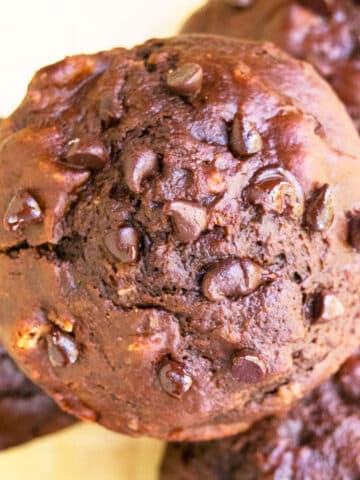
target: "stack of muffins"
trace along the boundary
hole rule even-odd
[[[30,400],[20,406],[32,433],[3,441],[5,447],[68,424],[75,418],[98,422],[106,427],[132,436],[145,435],[177,442],[169,445],[160,474],[162,480],[360,479],[360,471],[360,337],[360,141],[357,130],[360,116],[357,83],[360,48],[360,8],[355,1],[213,0],[185,24],[186,34],[170,39],[151,40],[135,48],[71,57],[37,72],[22,103],[12,115],[0,122],[0,319],[0,340],[4,346],[4,395]],[[23,373],[59,405],[60,409],[18,371],[10,357]],[[332,88],[345,103],[353,121]],[[33,395],[41,399],[33,409]]]

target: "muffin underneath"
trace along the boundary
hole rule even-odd
[[[183,31],[189,33],[203,33],[222,34],[252,40],[270,41],[297,58],[310,62],[329,82],[347,107],[359,130],[360,127],[360,97],[359,93],[360,81],[360,3],[356,0],[209,0],[207,4],[192,16],[183,27]]]
[[[172,444],[168,447],[161,470],[160,480],[275,480],[280,479],[303,480],[358,480],[360,472],[360,353],[349,359],[343,366],[339,373],[310,394],[288,414],[282,418],[270,418],[258,423],[247,433],[219,441],[190,444]]]

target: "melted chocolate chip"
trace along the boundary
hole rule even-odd
[[[349,216],[349,229],[348,238],[350,245],[360,252],[360,211],[352,212]]]
[[[77,361],[79,353],[78,349],[74,340],[70,335],[61,332],[56,330],[52,330],[54,331],[47,336],[47,340],[49,360],[54,367],[63,367],[69,364],[73,364]]]
[[[185,393],[189,391],[192,385],[193,381],[190,375],[186,371],[184,366],[180,363],[173,361],[168,361],[163,364],[159,372],[159,379],[162,389],[169,395],[175,398],[181,398]]]
[[[318,323],[330,321],[344,314],[344,306],[336,296],[327,291],[323,291],[316,294],[314,299],[313,310],[313,319]]]
[[[177,94],[182,96],[191,98],[197,96],[200,92],[202,87],[203,75],[203,71],[201,66],[197,64],[193,63],[188,63],[179,66],[174,70],[170,71],[167,76],[167,85],[171,91]]]
[[[266,374],[266,367],[263,361],[255,351],[249,349],[245,349],[235,353],[232,359],[232,373],[235,378],[240,382],[248,384],[255,384],[261,382]]]
[[[258,153],[262,150],[263,144],[262,139],[259,133],[256,129],[255,124],[240,115],[236,115],[232,126],[231,141],[231,147],[235,155],[242,156],[250,156]]]
[[[121,110],[118,106],[118,100],[114,94],[114,92],[107,92],[100,98],[99,105],[99,116],[105,127],[111,127],[117,121],[121,118]]]
[[[325,184],[315,192],[308,203],[305,215],[305,224],[312,229],[319,232],[324,231],[332,225],[334,218],[334,205],[333,196],[329,185]]]
[[[74,168],[96,170],[102,169],[109,159],[109,155],[105,146],[101,141],[94,139],[81,139],[77,138],[68,143],[69,148],[65,160],[66,164]]]
[[[354,401],[358,402],[360,399],[360,355],[355,355],[349,358],[341,368],[338,375],[338,379],[342,390],[348,398]]]
[[[144,180],[155,173],[158,165],[157,154],[150,149],[143,148],[128,151],[124,151],[122,155],[123,170],[125,181],[131,191],[139,194],[142,190],[141,184]]]
[[[179,241],[187,243],[188,242],[195,241],[207,227],[207,216],[206,209],[192,202],[182,201],[172,201],[166,206],[166,210],[170,216],[171,215],[176,237]]]
[[[304,195],[300,185],[292,173],[280,167],[274,166],[261,168],[254,176],[251,180],[250,184],[246,192],[247,199],[252,203],[260,207],[266,212],[273,212],[279,214],[286,213],[290,211],[296,216],[302,216],[304,209]]]
[[[5,229],[16,233],[23,224],[35,223],[39,223],[43,221],[43,215],[39,205],[33,196],[23,189],[22,191],[17,192],[11,200],[5,213],[3,224]]]
[[[311,10],[320,15],[326,16],[331,14],[334,4],[334,0],[298,0],[299,3],[306,8],[310,9]]]
[[[254,3],[254,0],[224,0],[225,3],[231,6],[241,8],[246,8],[250,6]]]
[[[140,243],[140,235],[138,231],[133,227],[129,226],[124,226],[117,231],[109,233],[105,238],[104,242],[108,250],[119,260],[123,263],[129,264],[134,263],[138,260],[139,255]]]
[[[205,297],[212,301],[220,301],[226,298],[234,298],[247,295],[255,291],[263,283],[274,279],[274,275],[257,264],[248,259],[229,259],[220,262],[207,272],[204,277],[202,283],[202,290]]]

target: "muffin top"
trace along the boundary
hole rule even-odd
[[[171,39],[150,41],[131,50],[118,49],[89,56],[71,57],[37,72],[20,107],[2,123],[0,153],[0,296],[0,338],[22,369],[68,412],[125,433],[173,439],[196,439],[218,437],[244,430],[258,418],[282,410],[333,373],[360,342],[358,293],[360,284],[360,146],[357,133],[340,102],[309,65],[294,60],[271,45],[210,36],[186,35]]]

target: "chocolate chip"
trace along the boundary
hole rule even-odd
[[[261,382],[266,374],[266,367],[263,361],[255,351],[248,349],[244,349],[240,351],[235,353],[232,359],[232,373],[235,378],[240,382],[248,384],[255,384]]]
[[[74,168],[96,170],[102,169],[109,159],[109,155],[105,146],[101,141],[94,139],[82,139],[76,138],[68,143],[69,150],[68,151],[65,158],[65,163]]]
[[[35,223],[39,223],[43,221],[43,215],[38,203],[30,193],[25,190],[21,190],[14,195],[9,204],[4,216],[3,224],[5,229],[9,231],[16,232],[24,224]]]
[[[298,0],[299,4],[309,9],[320,15],[326,16],[331,14],[335,3],[334,0]]]
[[[167,360],[161,367],[159,374],[159,379],[162,389],[169,395],[175,398],[181,398],[185,393],[189,391],[192,385],[193,381],[190,375],[187,373],[184,365],[178,362]]]
[[[259,133],[256,129],[255,124],[242,116],[238,114],[233,121],[231,137],[231,148],[235,155],[242,156],[250,156],[258,153],[262,150],[263,144],[262,139]]]
[[[242,8],[246,8],[250,6],[254,3],[254,0],[224,0],[226,4],[227,4],[234,7]]]
[[[338,380],[340,384],[342,390],[348,398],[354,401],[358,402],[360,399],[360,355],[355,355],[350,357],[341,368],[338,375]]]
[[[212,301],[220,301],[226,298],[234,298],[247,295],[255,291],[263,283],[274,279],[274,275],[257,264],[248,259],[229,259],[220,262],[208,271],[204,276],[202,283],[202,290],[205,297]]]
[[[177,94],[182,96],[191,98],[197,96],[200,92],[202,87],[203,75],[203,71],[201,66],[197,64],[193,63],[188,63],[181,65],[174,70],[169,71],[167,78],[167,85],[171,91]]]
[[[104,242],[108,250],[119,260],[123,263],[129,264],[134,263],[138,260],[140,245],[140,235],[138,231],[133,227],[129,226],[124,226],[118,230],[110,233],[105,237]]]
[[[79,353],[78,349],[74,340],[70,335],[61,332],[54,329],[47,337],[48,353],[51,364],[55,367],[63,367],[69,364],[73,364],[77,361]]]
[[[206,209],[193,202],[183,201],[172,201],[165,207],[165,211],[170,215],[171,215],[176,237],[179,241],[187,243],[188,242],[195,241],[207,227],[207,216]]]
[[[343,305],[340,301],[335,295],[327,291],[318,292],[315,296],[313,306],[313,319],[318,323],[330,321],[343,315],[345,310]]]
[[[360,211],[356,211],[350,214],[349,215],[349,223],[348,238],[350,245],[360,252]]]
[[[262,167],[253,177],[246,192],[247,199],[252,203],[261,207],[266,212],[273,212],[279,214],[287,213],[290,211],[296,216],[302,216],[304,209],[304,195],[301,187],[299,183],[292,173],[278,166]]]
[[[129,150],[125,150],[122,155],[123,170],[125,181],[131,191],[139,194],[142,190],[141,184],[145,179],[155,173],[158,165],[158,162],[156,153],[150,149],[146,148],[137,148]]]
[[[305,222],[308,227],[315,231],[321,232],[327,229],[332,225],[334,218],[334,202],[332,193],[329,185],[325,184],[314,193],[307,206],[305,216]]]

